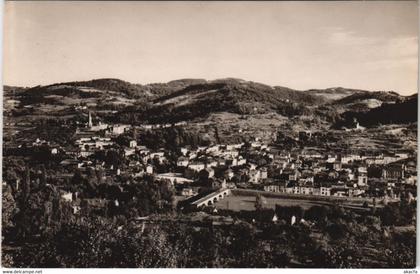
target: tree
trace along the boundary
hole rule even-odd
[[[103,169],[101,168],[97,169],[96,170],[97,183],[100,184],[104,183],[104,179],[105,173]]]
[[[14,224],[13,220],[17,210],[14,197],[13,197],[11,188],[10,186],[6,186],[3,190],[2,199],[2,223],[3,233],[4,233],[9,229],[14,226]]]
[[[26,238],[29,232],[30,220],[29,221],[30,216],[29,209],[30,204],[28,201],[30,194],[31,189],[30,180],[30,170],[27,166],[25,173],[25,175],[22,186],[22,190],[18,199],[18,207],[20,211],[16,217],[16,221],[17,233],[18,237],[23,239]]]
[[[106,164],[111,166],[115,169],[119,168],[123,163],[123,156],[118,151],[114,150],[110,150],[106,152],[105,160]]]
[[[47,172],[44,164],[43,166],[42,164],[41,169],[41,178],[40,183],[41,187],[44,187],[47,183]]]
[[[298,206],[284,206],[276,205],[275,212],[277,216],[281,219],[286,220],[288,223],[291,219],[293,215],[294,217],[295,215],[296,221],[298,221],[303,218],[304,214],[304,211],[302,207]]]
[[[398,224],[399,222],[400,217],[400,213],[397,207],[391,204],[389,204],[382,209],[380,213],[380,217],[383,225],[387,226],[394,225]]]
[[[264,201],[262,196],[261,194],[257,194],[255,203],[255,207],[256,211],[260,211],[262,210]]]
[[[176,256],[177,254],[168,239],[168,234],[160,228],[155,227],[142,233],[136,226],[130,225],[124,227],[124,230],[119,229],[116,223],[110,220],[101,218],[89,218],[71,221],[64,224],[53,236],[48,238],[42,243],[35,246],[23,246],[22,253],[17,260],[22,266],[29,267],[77,267],[81,268],[94,267],[129,267],[133,268],[166,267],[176,267]]]
[[[346,225],[344,224],[340,224],[335,223],[331,224],[326,227],[326,231],[331,238],[337,240],[342,239],[348,234],[348,230]]]
[[[398,233],[393,235],[391,243],[391,249],[386,253],[387,257],[387,261],[389,262],[389,267],[396,268],[414,268],[416,264],[416,234],[414,230],[410,232]]]
[[[327,220],[328,210],[326,207],[322,206],[313,206],[307,210],[304,215],[305,215],[305,219],[312,220],[318,222],[323,223]]]
[[[28,198],[30,194],[31,190],[31,181],[30,174],[30,170],[27,166],[25,173],[25,175],[22,187],[21,198],[21,203],[24,204]]]

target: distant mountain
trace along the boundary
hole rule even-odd
[[[340,99],[334,101],[333,104],[339,104],[343,105],[348,104],[352,104],[357,102],[361,102],[367,100],[373,100],[371,99],[377,100],[383,102],[395,102],[402,99],[402,96],[394,92],[377,91],[375,92],[363,91],[359,91]]]
[[[213,112],[219,112],[224,111],[242,114],[246,114],[272,112],[276,112],[286,116],[297,115],[301,115],[309,112],[309,108],[325,102],[322,98],[303,92],[281,87],[273,87],[259,83],[247,81],[239,79],[227,78],[188,86],[182,89],[153,100],[154,107],[149,111],[153,113],[150,118],[156,120],[172,120],[177,121],[181,119],[191,119],[199,117],[204,117]]]
[[[234,78],[217,79],[210,81],[203,79],[182,79],[171,81],[167,83],[134,84],[118,79],[107,78],[87,81],[61,83],[30,88],[4,87],[5,93],[14,95],[21,101],[23,106],[33,104],[71,106],[83,104],[87,104],[91,108],[119,110],[123,118],[136,116],[136,120],[145,120],[149,122],[173,122],[198,118],[204,118],[213,113],[220,112],[228,112],[245,115],[274,112],[287,117],[306,115],[316,116],[325,121],[332,123],[345,120],[349,117],[361,115],[370,112],[382,106],[404,103],[412,97],[405,97],[393,92],[371,92],[363,90],[341,88],[315,89],[301,91],[279,86],[271,86],[260,83]]]
[[[326,103],[319,107],[322,109],[328,109],[329,112],[334,111],[338,113],[343,113],[349,111],[365,112],[380,106],[385,103],[393,103],[398,102],[407,98],[392,91],[369,91],[357,89],[350,89],[339,87],[335,88],[321,89],[315,89],[307,90],[307,92],[325,99]]]
[[[137,84],[133,84],[122,80],[109,78],[102,79],[97,79],[88,81],[70,82],[61,83],[44,86],[38,86],[28,89],[26,93],[22,96],[27,97],[29,103],[32,100],[38,101],[47,96],[62,96],[76,98],[94,98],[103,97],[106,93],[110,94],[122,96],[129,98],[138,99],[149,100],[166,95],[184,88],[190,85],[205,83],[207,80],[199,79],[182,79],[173,81],[166,83],[156,83],[145,85]]]
[[[317,89],[311,89],[304,92],[306,92],[323,98],[327,101],[331,101],[330,102],[341,99],[348,96],[352,95],[356,93],[365,92],[364,90],[352,89],[345,88],[341,87],[335,87],[337,88]]]
[[[365,112],[371,109],[379,107],[383,104],[389,104],[403,101],[407,98],[394,92],[377,91],[373,92],[359,90],[348,96],[332,101],[327,104],[335,109],[339,113],[343,113],[349,111]]]
[[[138,98],[153,98],[166,95],[173,92],[184,88],[191,85],[206,83],[206,80],[202,79],[182,79],[171,81],[167,83],[155,83],[144,85],[138,84],[134,84],[124,81],[117,79],[98,79],[89,81],[64,83],[70,85],[77,87],[90,87],[101,90],[105,90],[119,92],[131,97]]]
[[[72,104],[77,104],[84,100],[90,99],[95,100],[101,100],[99,99],[109,96],[107,95],[118,93],[114,91],[102,90],[87,86],[78,86],[71,83],[61,83],[57,84],[45,86],[38,86],[28,89],[24,92],[18,95],[19,98],[24,105],[41,104],[61,105]]]
[[[119,92],[124,94],[133,96],[138,95],[143,93],[142,85],[137,84],[133,84],[119,79],[107,78],[102,79],[98,79],[87,81],[62,83],[62,85],[66,85],[76,87],[88,87],[93,88],[99,90]],[[51,85],[54,86],[56,85]]]
[[[275,86],[274,88],[278,94],[279,94],[288,100],[292,102],[298,103],[302,103],[306,105],[316,106],[317,105],[321,105],[329,101],[324,97],[312,94],[305,91],[294,90],[286,87]]]
[[[8,96],[17,95],[21,93],[26,91],[29,88],[24,87],[12,86],[4,85],[3,88],[3,92],[4,96]]]
[[[338,122],[337,126],[346,125],[350,123],[356,118],[362,126],[376,126],[382,124],[403,124],[417,122],[418,101],[417,94],[415,94],[407,98],[400,100],[395,103],[385,103],[378,107],[370,109],[366,112],[348,111],[342,114],[342,120]]]

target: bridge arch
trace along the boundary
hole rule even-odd
[[[192,203],[193,204],[194,204],[198,207],[206,206],[210,206],[213,205],[218,201],[225,198],[225,197],[230,195],[230,189],[223,189],[216,191]]]

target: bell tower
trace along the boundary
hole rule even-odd
[[[90,129],[93,125],[92,120],[92,116],[90,111],[89,110],[89,115],[88,126]]]

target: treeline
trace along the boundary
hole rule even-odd
[[[256,216],[263,216],[265,211],[255,214],[257,220],[248,222],[239,216],[233,216],[234,222],[229,225],[214,225],[204,222],[197,224],[186,223],[178,220],[188,216],[176,215],[169,215],[143,222],[122,222],[118,219],[90,217],[64,222],[60,228],[41,242],[26,244],[19,250],[7,254],[3,258],[3,262],[18,267],[121,267],[138,268],[171,267],[190,268],[217,267],[252,268],[283,267],[346,268],[375,267],[411,268],[415,266],[415,232],[400,232],[381,227],[379,219],[369,215],[358,216],[338,208],[330,210],[320,207],[303,211],[303,216],[309,220],[321,220],[321,224],[311,227],[306,220],[292,225],[282,221],[275,223],[270,218],[264,221]],[[276,211],[281,218],[289,218],[291,214],[298,216],[303,209],[296,207],[278,207]]]
[[[2,204],[3,208],[2,230],[7,242],[11,241],[21,244],[26,242],[43,241],[50,236],[64,224],[72,220],[89,216],[93,216],[105,218],[117,218],[124,220],[141,216],[146,216],[150,214],[171,212],[175,209],[174,200],[174,190],[170,183],[163,181],[157,181],[150,175],[140,179],[130,181],[114,181],[109,178],[105,180],[104,171],[100,169],[96,170],[89,169],[85,175],[77,171],[69,181],[61,182],[43,166],[33,169],[17,166],[13,172],[10,168],[5,174],[7,184],[3,186]],[[74,203],[67,201],[61,197],[64,190],[71,194]]]
[[[130,97],[140,99],[153,99],[161,96],[165,96],[171,93],[184,88],[188,86],[206,82],[205,80],[201,79],[182,79],[173,81],[166,83],[154,83],[145,85],[137,84],[130,83],[122,80],[116,79],[97,79],[89,81],[78,82],[64,83],[73,86],[82,86],[96,88],[94,89],[113,91],[122,93]]]
[[[187,130],[181,127],[168,127],[170,128],[159,129],[151,131],[146,131],[138,133],[138,137],[142,144],[148,147],[153,149],[166,148],[175,151],[179,150],[179,147],[189,146],[194,147],[200,146],[209,145],[209,140],[203,138],[203,137],[200,133],[193,130]]]
[[[102,95],[99,93],[86,92],[81,90],[76,87],[66,86],[54,88],[50,88],[49,86],[37,86],[27,90],[23,93],[20,94],[19,99],[23,105],[33,105],[38,103],[53,104],[61,104],[59,99],[48,97],[46,96],[54,95],[67,97],[74,98],[98,98]]]
[[[145,94],[143,86],[138,84],[133,84],[122,80],[116,79],[95,79],[95,80],[76,82],[63,83],[63,84],[78,87],[89,87],[94,88],[99,90],[119,92],[135,98],[140,98],[147,97],[147,94]]]

